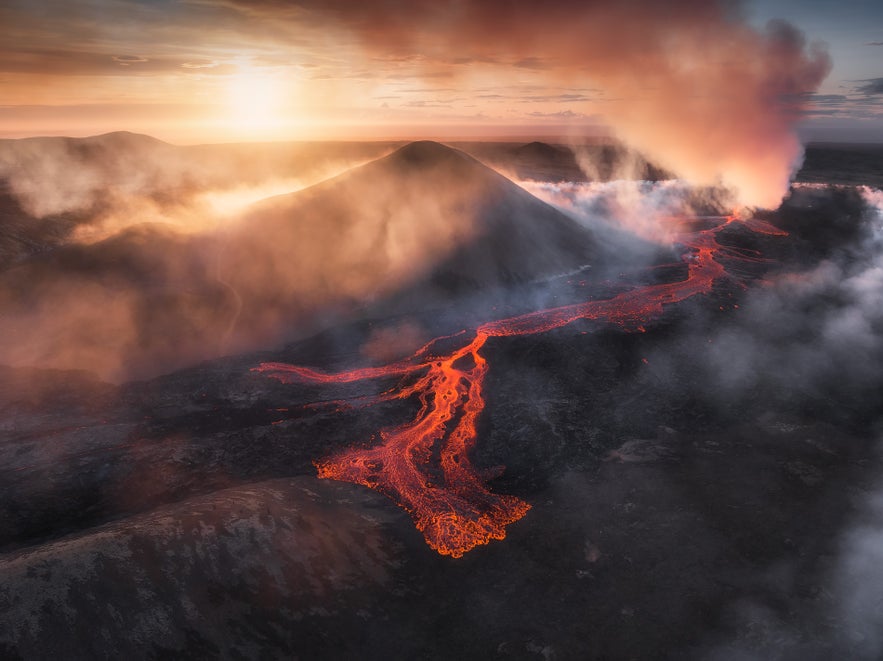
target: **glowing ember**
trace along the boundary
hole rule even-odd
[[[480,352],[489,338],[527,335],[545,332],[581,319],[602,321],[616,325],[628,332],[644,330],[642,325],[662,314],[664,306],[710,291],[716,280],[727,275],[723,265],[714,258],[721,253],[737,260],[754,261],[760,258],[743,251],[723,246],[717,241],[717,233],[730,222],[740,222],[757,233],[784,235],[783,231],[756,219],[741,221],[726,216],[716,227],[676,237],[688,249],[682,258],[688,266],[688,277],[681,281],[640,287],[612,297],[528,313],[482,324],[457,349],[439,355],[434,351],[442,338],[435,339],[404,360],[385,365],[329,374],[302,367],[279,363],[264,363],[255,369],[288,384],[295,381],[328,384],[339,384],[391,376],[408,377],[398,388],[361,400],[366,405],[397,399],[418,398],[421,406],[414,419],[403,426],[380,430],[381,443],[370,449],[349,449],[315,462],[319,477],[353,482],[379,491],[408,511],[429,545],[442,554],[459,557],[476,546],[505,536],[505,526],[523,517],[531,505],[516,497],[491,493],[484,483],[493,476],[474,468],[468,456],[477,439],[476,420],[485,406],[481,388],[489,366]],[[433,456],[435,446],[440,443],[437,461]]]

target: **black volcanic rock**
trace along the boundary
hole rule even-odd
[[[489,338],[481,353],[488,365],[472,460],[493,492],[521,497],[532,509],[497,539],[457,559],[440,556],[425,544],[405,511],[366,487],[317,479],[314,462],[345,448],[377,444],[379,433],[410,421],[423,402],[416,397],[365,405],[374,396],[412,382],[394,377],[341,384],[283,384],[250,369],[267,360],[331,369],[372,364],[362,350],[377,328],[398,329],[399,318],[360,319],[279,349],[230,356],[117,387],[84,372],[0,367],[0,659],[94,658],[515,659],[879,659],[881,374],[878,221],[857,192],[835,192],[824,205],[815,192],[796,195],[769,219],[793,231],[787,238],[727,227],[721,262],[735,279],[721,279],[708,293],[672,306],[639,333],[589,319],[530,336]],[[582,282],[582,275],[523,284],[550,267],[563,239],[586,236],[459,152],[419,142],[391,157],[296,195],[267,201],[228,235],[219,261],[213,235],[182,236],[159,225],[136,226],[100,243],[43,254],[3,273],[2,326],[14,310],[19,325],[0,327],[3,351],[15,340],[43,334],[46,347],[96,350],[70,356],[94,371],[115,350],[165,367],[197,354],[162,355],[189,342],[210,345],[239,310],[242,329],[290,310],[302,284],[318,288],[332,302],[345,280],[319,281],[286,269],[314,258],[324,278],[387,275],[397,241],[416,254],[416,241],[453,226],[459,232],[429,246],[426,268],[404,274],[419,301],[448,296],[450,318],[460,320],[464,300],[452,293],[506,282],[529,309],[608,297],[625,283]],[[626,283],[631,286],[684,278],[690,259]],[[440,274],[449,264],[476,269],[468,281],[446,282]],[[242,268],[261,267],[267,292],[249,288]],[[585,249],[602,263],[610,249],[590,236]],[[131,321],[139,332],[121,339],[112,319]],[[549,237],[529,226],[533,217],[550,221]],[[219,288],[223,300],[213,303],[200,283]],[[538,243],[537,261],[517,258]],[[743,269],[734,254],[760,259]],[[761,261],[782,254],[778,266]]]
[[[326,365],[341,357],[313,342],[296,343],[283,351],[218,360],[158,378],[115,388],[76,373],[0,370],[0,410],[6,422],[0,448],[0,651],[4,658],[139,656],[150,658],[235,658],[434,659],[541,658],[542,649],[559,658],[703,658],[694,648],[726,630],[733,607],[758,602],[805,610],[815,607],[853,491],[866,488],[871,468],[858,435],[816,419],[818,405],[776,413],[789,394],[767,389],[731,416],[697,398],[701,361],[687,357],[669,375],[659,365],[672,340],[701,315],[631,335],[590,325],[521,338],[502,338],[486,347],[490,368],[474,461],[482,467],[506,466],[491,489],[526,499],[533,507],[505,536],[456,560],[439,556],[425,544],[404,511],[374,492],[354,485],[317,480],[312,461],[344,447],[372,443],[376,430],[408,420],[414,410],[399,403],[370,408],[304,407],[304,403],[384,390],[385,384],[354,384],[356,391],[283,384],[248,371],[262,359]],[[694,302],[712,316],[727,295]],[[356,354],[341,332],[338,353]],[[769,582],[780,571],[790,580]]]

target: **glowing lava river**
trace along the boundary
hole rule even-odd
[[[688,267],[685,280],[638,287],[608,298],[541,310],[484,323],[470,333],[434,339],[408,358],[388,364],[328,374],[308,368],[280,363],[264,363],[254,369],[286,383],[340,384],[392,376],[402,379],[396,388],[364,399],[366,406],[395,399],[417,398],[421,406],[414,419],[404,425],[380,430],[380,443],[373,447],[348,449],[315,462],[319,477],[352,482],[377,490],[408,511],[430,547],[441,553],[458,558],[476,546],[505,537],[505,526],[523,517],[531,506],[515,496],[491,493],[484,483],[494,475],[473,466],[468,456],[477,439],[476,422],[484,407],[482,387],[489,366],[481,351],[490,338],[521,336],[547,332],[579,320],[594,320],[618,326],[626,332],[643,331],[643,325],[661,315],[663,307],[712,290],[716,280],[730,277],[718,257],[752,262],[760,259],[755,253],[719,244],[718,232],[734,221],[759,234],[782,235],[786,233],[762,221],[722,217],[716,226],[678,235],[675,240],[686,248],[682,258]],[[464,336],[457,348],[444,352],[438,346]]]

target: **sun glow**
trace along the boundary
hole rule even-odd
[[[244,63],[239,65],[239,71],[230,77],[227,83],[226,92],[227,109],[224,123],[234,132],[252,136],[275,137],[289,124],[284,111],[285,94],[289,84],[273,73],[260,70],[256,67]]]

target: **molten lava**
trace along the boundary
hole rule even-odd
[[[610,298],[547,309],[483,323],[454,350],[437,354],[439,342],[456,336],[434,339],[403,361],[330,374],[283,363],[264,363],[254,369],[286,383],[298,381],[325,384],[340,384],[384,377],[402,377],[399,387],[362,400],[367,405],[398,399],[418,398],[421,407],[411,423],[380,431],[381,442],[376,447],[348,449],[315,462],[319,477],[352,482],[377,490],[408,511],[430,547],[442,554],[459,557],[474,547],[505,536],[505,526],[523,517],[531,506],[515,496],[490,493],[484,482],[494,476],[474,468],[468,456],[477,439],[476,422],[485,405],[481,389],[489,366],[481,352],[488,339],[543,333],[581,319],[603,321],[628,331],[643,331],[643,325],[662,314],[663,307],[711,290],[715,282],[728,274],[716,257],[721,254],[737,260],[754,261],[760,258],[745,251],[720,245],[716,235],[729,223],[740,222],[754,232],[783,236],[785,232],[756,219],[738,221],[728,216],[714,227],[676,237],[687,249],[683,258],[689,269],[685,280],[635,288]],[[437,460],[432,450],[441,450]]]

